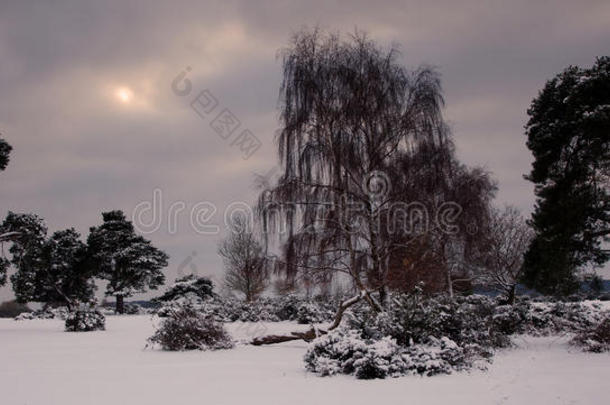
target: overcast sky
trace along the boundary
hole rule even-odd
[[[529,213],[533,205],[533,187],[521,177],[530,169],[531,156],[525,146],[526,108],[545,82],[568,65],[590,66],[596,56],[610,54],[610,2],[606,1],[247,1],[222,0],[182,2],[76,1],[1,1],[0,6],[0,131],[14,148],[9,167],[0,176],[0,211],[35,212],[45,219],[51,231],[73,226],[86,237],[89,227],[100,224],[102,210],[123,209],[130,218],[137,204],[153,200],[154,190],[160,190],[162,198],[160,230],[146,235],[172,257],[165,274],[172,281],[178,273],[220,274],[221,264],[215,252],[220,235],[202,235],[190,225],[190,212],[210,202],[218,208],[207,224],[222,224],[224,212],[231,202],[252,202],[256,194],[253,185],[254,173],[264,174],[272,170],[276,162],[274,135],[278,127],[277,96],[282,71],[276,52],[287,44],[293,32],[306,25],[344,32],[363,29],[382,45],[399,44],[403,63],[411,68],[423,63],[437,66],[443,77],[447,118],[452,128],[460,158],[468,164],[486,166],[499,182],[498,204],[511,203]],[[211,120],[226,107],[242,122],[235,135],[248,128],[263,144],[249,159],[233,144],[233,136],[223,140],[210,126]],[[212,114],[199,116],[188,104],[204,88],[219,101]],[[171,83],[188,65],[192,94],[181,97],[172,92]],[[176,230],[169,229],[171,218],[181,202],[185,208],[177,214]],[[0,300],[11,296],[8,286],[0,291]]]

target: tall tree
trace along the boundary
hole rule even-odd
[[[610,225],[610,57],[601,57],[590,70],[571,66],[548,82],[528,110],[530,118],[526,126],[527,144],[535,159],[530,173],[526,178],[535,184],[536,206],[532,218],[532,224],[536,234],[525,257],[523,282],[528,286],[548,294],[569,294],[578,288],[577,271],[588,265],[601,266],[609,259],[610,253],[603,245],[609,241]]]
[[[9,162],[9,158],[12,147],[4,139],[0,138],[0,171],[5,170]],[[10,267],[10,261],[4,256],[4,252],[2,252],[2,256],[0,258],[0,287],[6,284],[8,268]],[[0,245],[4,242],[10,240],[11,236],[10,234],[7,234],[0,229]]]
[[[1,257],[0,258],[0,287],[4,286],[6,284],[7,278],[7,273],[10,266],[10,260],[9,260],[3,256]]]
[[[12,146],[6,141],[4,139],[0,138],[0,171],[1,171],[5,170],[9,162],[10,158],[10,153],[12,150]]]
[[[161,270],[168,265],[168,255],[150,244],[151,242],[136,234],[132,223],[126,219],[122,211],[102,212],[103,222],[100,226],[91,228],[87,243],[90,261],[91,265],[95,267],[99,277],[108,281],[105,295],[116,296],[116,313],[124,313],[124,298],[151,289],[156,289],[164,283],[165,278]]]
[[[44,242],[37,254],[39,258],[35,266],[20,269],[12,279],[16,296],[19,301],[26,302],[33,301],[48,304],[65,305],[71,310],[79,302],[87,302],[92,299],[95,288],[93,281],[93,273],[86,265],[86,246],[80,239],[80,234],[72,228],[55,232],[49,239]]]
[[[6,270],[10,262],[17,270],[17,273],[12,276],[11,279],[15,292],[29,290],[35,287],[34,281],[31,277],[36,268],[40,268],[42,260],[41,254],[46,238],[47,232],[47,228],[42,218],[34,214],[16,213],[9,211],[6,217],[0,227],[0,234],[3,236],[2,243],[9,242],[9,246],[10,260],[4,256],[4,249],[3,252],[3,266],[4,272],[0,278],[6,280]]]
[[[257,239],[253,232],[251,222],[243,215],[237,215],[229,226],[229,235],[219,244],[218,253],[222,258],[225,269],[225,276],[224,281],[225,285],[228,289],[242,293],[248,302],[255,300],[266,288],[268,284],[268,273],[263,248]]]
[[[80,235],[73,229],[55,232],[50,238],[46,238],[47,229],[42,219],[34,214],[16,214],[10,211],[0,228],[6,234],[12,234],[10,252],[12,256],[12,263],[17,271],[11,278],[14,292],[18,301],[23,302],[33,301],[47,304],[64,305],[72,309],[76,303],[89,301],[93,297],[94,285],[92,279],[94,274],[85,267],[86,246],[80,239]]]
[[[391,221],[392,231],[385,236],[394,243],[389,256],[394,268],[390,269],[391,284],[404,291],[405,286],[396,285],[395,281],[410,280],[411,286],[424,281],[428,290],[437,292],[440,285],[452,297],[454,293],[454,285],[464,290],[479,274],[476,264],[478,253],[485,244],[485,234],[489,220],[489,208],[496,191],[496,185],[488,172],[478,167],[470,168],[460,163],[455,156],[452,142],[448,139],[440,146],[423,144],[397,156],[389,174],[392,181],[391,204],[387,209],[387,216]],[[400,274],[407,271],[420,274]],[[422,274],[423,268],[427,268],[427,274]]]
[[[287,235],[281,235],[284,243],[280,269],[289,279],[306,272],[309,280],[323,280],[343,274],[350,279],[358,294],[341,304],[332,328],[338,325],[346,308],[363,299],[376,311],[381,311],[387,292],[386,274],[391,253],[407,242],[385,233],[383,218],[396,202],[392,193],[392,175],[398,157],[416,150],[429,152],[431,158],[447,141],[447,130],[441,115],[442,100],[439,75],[432,68],[424,67],[411,72],[399,64],[396,48],[384,50],[358,32],[347,40],[315,30],[301,32],[295,36],[290,47],[283,52],[283,79],[280,96],[282,126],[278,139],[278,150],[283,172],[276,185],[262,192],[259,204],[264,233],[268,234],[281,223],[287,223]],[[430,166],[430,171],[440,171],[445,160],[439,159],[439,166]]]

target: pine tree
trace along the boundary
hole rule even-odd
[[[168,265],[168,255],[160,250],[152,246],[151,242],[136,234],[132,223],[126,219],[122,211],[102,212],[103,224],[97,227],[91,227],[88,239],[88,245],[90,264],[96,268],[99,277],[108,281],[106,295],[116,296],[116,310],[119,314],[124,312],[124,298],[134,294],[144,292],[148,289],[156,289],[164,283],[165,278],[161,270]]]
[[[4,139],[0,138],[0,171],[5,170],[9,162],[9,156],[12,148]],[[3,255],[0,259],[0,287],[5,286],[7,279],[7,272],[10,265],[10,261],[6,258]],[[9,237],[0,228],[0,244],[5,241],[9,240]]]
[[[603,246],[610,234],[610,198],[609,189],[610,167],[610,57],[598,58],[592,69],[570,67],[548,82],[528,110],[530,118],[526,126],[527,144],[535,159],[531,172],[526,178],[534,183],[537,198],[535,210],[531,221],[536,234],[525,256],[523,281],[528,286],[549,294],[569,294],[578,288],[577,271],[586,265],[601,266],[610,256]]]
[[[93,281],[93,273],[89,271],[85,263],[86,255],[86,246],[80,239],[80,234],[72,228],[55,232],[40,248],[37,254],[39,258],[37,265],[26,269],[21,269],[15,275],[13,282],[15,293],[19,301],[26,302],[32,301],[63,305],[72,308],[79,302],[87,302],[92,299],[95,288]]]
[[[10,246],[8,250],[11,256],[10,260],[3,256],[2,263],[3,273],[0,278],[6,280],[6,270],[10,262],[17,269],[17,273],[12,276],[11,279],[15,293],[19,296],[18,290],[26,295],[35,288],[35,281],[32,277],[33,272],[40,267],[42,248],[46,239],[47,230],[46,226],[41,218],[34,214],[15,213],[10,211],[0,227],[0,233],[4,236],[3,241],[10,241]]]
[[[94,285],[92,279],[93,275],[85,265],[86,246],[80,239],[80,235],[73,228],[56,232],[48,240],[46,237],[47,229],[42,219],[34,214],[17,214],[10,212],[1,227],[4,232],[14,232],[16,235],[9,250],[12,255],[12,263],[18,271],[11,277],[14,292],[18,301],[23,302],[41,302],[47,304],[67,305],[69,309],[79,302],[87,302],[93,297]],[[5,263],[9,263],[8,259],[4,259]]]
[[[10,261],[4,257],[0,257],[0,287],[4,286],[6,284],[7,278],[7,271],[10,265]]]

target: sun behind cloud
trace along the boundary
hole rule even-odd
[[[116,95],[119,100],[124,103],[128,103],[132,100],[133,96],[133,93],[129,88],[125,87],[121,87],[116,90]]]

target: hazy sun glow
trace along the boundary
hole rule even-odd
[[[121,102],[126,103],[127,103],[131,100],[133,95],[130,89],[125,87],[124,87],[117,89],[116,94],[116,95]]]

